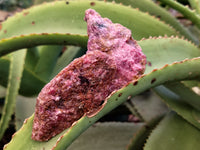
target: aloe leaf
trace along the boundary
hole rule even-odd
[[[166,87],[171,90],[171,91],[177,93],[175,94],[179,95],[180,99],[184,101],[185,102],[198,110],[200,110],[200,95],[198,95],[193,91],[192,90],[192,89],[185,86],[184,85],[183,83],[175,82],[171,83],[169,83],[165,84],[165,88]]]
[[[51,141],[45,142],[39,142],[31,140],[31,134],[32,130],[33,118],[34,117],[33,114],[30,118],[25,120],[24,123],[24,124],[19,131],[22,130],[21,134],[17,134],[17,133],[13,135],[12,139],[13,139],[10,145],[6,145],[5,144],[4,149],[16,149],[21,150],[30,149],[35,150],[44,149],[48,149],[50,150],[56,142],[58,138],[61,135],[58,135],[50,140]],[[20,141],[20,145],[19,143]]]
[[[46,83],[46,82],[37,77],[33,72],[26,67],[23,72],[23,78],[21,79],[21,83],[19,93],[26,96],[32,96],[38,94],[38,93]],[[6,87],[8,80],[9,70],[10,60],[5,58],[1,58],[0,61],[0,84]]]
[[[139,42],[143,50],[143,51],[147,57],[148,63],[145,73],[147,73],[154,69],[159,68],[165,65],[165,64],[169,64],[176,61],[180,61],[187,58],[197,57],[200,56],[200,51],[196,46],[191,43],[181,39],[173,38],[167,38],[165,39],[161,38],[159,39],[150,39],[144,40]],[[156,92],[159,88],[161,87],[156,87]],[[186,114],[182,114],[182,116],[186,115],[187,116]],[[177,76],[179,76],[179,73],[177,73]],[[179,110],[175,110],[176,112]]]
[[[49,81],[50,77],[51,74],[55,66],[57,60],[62,50],[62,46],[40,46],[42,47],[38,47],[38,48],[40,52],[40,57],[35,67],[34,73],[41,79],[45,81]]]
[[[200,146],[199,140],[197,139],[200,139],[200,130],[199,130],[190,124],[179,116],[175,114],[170,114],[164,118],[157,127],[152,133],[147,141],[146,146],[145,144],[144,150],[170,150],[168,149],[177,150],[197,150]]]
[[[200,14],[200,1],[198,0],[188,0],[192,8],[195,9],[198,14]]]
[[[14,111],[16,100],[16,96],[17,96],[20,85],[22,74],[24,66],[25,58],[26,54],[26,50],[22,50],[17,52],[16,52],[12,54],[12,58],[10,66],[9,77],[7,89],[5,101],[4,107],[3,109],[1,118],[0,123],[0,139],[1,139],[5,131],[8,126],[9,122]]]
[[[178,20],[174,17],[167,11],[163,8],[156,4],[151,0],[125,0],[127,1],[121,0],[115,0],[115,2],[120,3],[124,4],[122,5],[127,5],[132,7],[135,8],[139,8],[139,10],[145,12],[149,13],[154,16],[165,22],[173,27],[184,36],[188,39],[196,43],[198,43],[197,39],[189,32],[189,30],[184,27],[183,26],[182,24],[178,22]],[[109,1],[113,1],[111,0],[106,0]]]
[[[188,8],[190,7],[186,6],[185,6],[175,1],[171,0],[159,0],[159,1],[164,3],[168,5],[181,13],[187,18],[190,20],[200,29],[200,16],[192,10]]]
[[[19,94],[28,96],[32,96],[38,94],[38,93],[41,89],[46,83],[46,82],[42,80],[34,74],[34,72],[30,69],[32,69],[31,66],[33,67],[34,66],[34,60],[37,60],[37,56],[38,58],[37,54],[32,53],[32,50],[30,49],[29,48],[30,52],[27,52],[28,59],[27,56],[25,62],[25,63],[29,60],[32,59],[34,59],[30,61],[33,61],[28,64],[25,64],[25,67],[23,71],[23,76],[20,86]],[[11,55],[7,55],[5,56],[0,58],[0,84],[5,87],[7,86],[8,78],[9,74],[10,56]],[[34,56],[35,54],[36,56]]]
[[[46,83],[46,82],[42,80],[38,77],[35,75],[34,74],[34,73],[29,70],[26,70],[23,72],[23,76],[20,88],[19,93],[25,96],[33,96],[39,93],[39,92]]]
[[[158,95],[162,98],[163,98],[163,100],[171,109],[175,111],[181,116],[196,127],[200,129],[200,121],[199,123],[200,117],[200,111],[199,111],[195,109],[189,105],[185,103],[184,102],[184,101],[179,98],[180,97],[168,89],[163,86],[158,86],[160,87],[155,87],[154,89]]]
[[[126,101],[124,104],[129,110],[132,114],[133,116],[137,118],[140,122],[144,122],[145,120],[144,121],[144,116],[140,114],[140,113],[133,103],[131,102],[133,101]]]
[[[85,145],[85,141],[89,139],[84,137],[86,136],[90,136],[94,134],[95,134],[95,139],[97,138],[102,139],[102,143],[103,142],[105,142],[104,138],[102,138],[102,133],[105,137],[106,135],[106,134],[113,137],[113,132],[112,131],[114,130],[116,134],[121,134],[125,136],[121,137],[121,140],[125,141],[115,146],[121,146],[118,148],[121,148],[127,144],[129,139],[131,138],[132,134],[142,126],[142,122],[141,124],[125,123],[111,123],[107,124],[106,122],[106,125],[94,125],[93,130],[92,127],[91,127],[88,132],[85,133],[78,138],[78,141],[77,141],[70,146],[69,149],[76,149],[78,145],[80,147],[80,143],[84,142]],[[13,149],[11,148],[23,150],[24,149],[30,149],[35,150],[42,149],[46,149],[51,150],[54,145],[59,137],[60,136],[66,132],[66,131],[58,135],[49,141],[47,142],[39,142],[31,140],[30,136],[31,136],[30,127],[32,130],[32,122],[33,116],[32,116],[27,120],[26,120],[23,127],[22,127],[25,132],[22,134],[15,134],[13,137],[14,140],[13,141],[12,145],[8,146],[10,145],[5,146],[4,149]],[[96,140],[92,141],[89,137],[90,143],[91,144],[82,146],[81,148],[86,148],[94,146],[97,146]],[[22,138],[25,139],[20,142],[20,145],[14,147],[14,143],[18,144],[17,143],[19,138]],[[99,142],[98,146],[105,146],[101,144],[101,141],[98,140]],[[110,135],[110,133],[109,132],[112,132],[112,135]],[[77,142],[79,143],[77,146],[76,143]],[[123,131],[123,133],[119,132],[122,131]],[[114,138],[110,139],[112,141],[113,139]],[[108,133],[105,131],[109,131]],[[110,144],[112,143],[108,143],[108,145]],[[104,148],[105,149],[107,147],[104,147]],[[100,127],[104,126],[103,127],[103,128]],[[126,128],[123,127],[126,126]],[[97,133],[97,134],[94,133],[98,132]],[[101,129],[103,130],[98,130]],[[112,145],[113,147],[113,142]],[[125,140],[126,138],[126,142]]]
[[[24,36],[14,37],[9,39],[1,40],[0,41],[0,56],[4,55],[16,50],[25,48],[29,48],[40,45],[77,45],[82,47],[86,47],[87,43],[86,45],[88,39],[86,35],[82,35],[64,34],[53,33],[51,34],[32,34]]]
[[[174,38],[158,38],[156,39],[149,39],[141,41],[139,43],[141,46],[143,50],[143,51],[147,57],[148,63],[145,73],[147,73],[152,70],[164,66],[165,64],[169,64],[176,61],[180,61],[187,58],[191,58],[200,56],[200,50],[193,44],[189,42],[182,39]],[[194,108],[199,107],[195,105],[198,103],[199,96],[194,93],[192,91],[189,93],[195,95],[196,99],[190,100],[191,98],[189,99],[185,99],[192,105],[196,107]],[[186,94],[188,91],[183,92],[179,90],[179,94]],[[182,87],[177,86],[176,88],[181,88]],[[175,88],[174,86],[171,86],[171,88]]]
[[[141,128],[143,124],[141,123],[130,123],[110,122],[106,122],[104,123],[97,123],[92,126],[85,132],[79,137],[76,140],[68,149],[69,150],[93,150],[91,149],[98,150],[121,150],[126,148],[128,142],[132,136],[134,134],[138,131],[137,130]]]
[[[158,39],[149,39],[141,41],[139,43],[141,46],[143,50],[143,51],[147,57],[148,63],[145,73],[147,73],[154,69],[159,68],[165,65],[165,64],[169,64],[173,62],[182,60],[188,58],[196,57],[200,56],[200,51],[196,46],[191,43],[181,39],[173,38],[167,38],[165,39],[162,38]],[[183,117],[189,116],[190,118],[190,109],[183,108],[181,107],[184,110],[182,111],[188,110],[188,115],[187,113],[182,114]],[[172,109],[174,110],[180,114],[180,113],[181,112],[176,109]],[[156,92],[157,90],[162,87],[156,87]],[[192,102],[189,98],[188,101]],[[198,124],[196,120],[197,126],[198,126],[199,122]],[[177,72],[177,76],[179,75]]]
[[[33,7],[15,15],[15,17],[10,17],[6,21],[2,23],[2,28],[0,34],[0,38],[3,39],[10,37],[29,34],[34,33],[67,33],[76,34],[87,35],[86,30],[86,24],[84,20],[83,21],[85,10],[89,8],[92,8],[96,10],[104,17],[108,17],[114,22],[120,23],[125,26],[134,31],[136,38],[149,37],[147,33],[151,33],[151,36],[164,34],[168,34],[164,31],[169,31],[168,35],[176,33],[172,28],[147,14],[141,12],[135,9],[124,6],[117,4],[97,1],[93,3],[90,1],[71,1],[67,3],[64,1],[58,1],[56,2],[48,3]],[[13,25],[18,22],[18,31]],[[149,27],[148,29],[145,29],[145,25]],[[146,21],[150,22],[147,24],[144,22]],[[77,11],[73,8],[80,9]],[[129,22],[126,22],[128,18]],[[142,32],[137,32],[140,30]],[[17,20],[21,20],[20,22]],[[4,32],[6,29],[6,33]]]
[[[161,117],[157,117],[159,118],[155,118],[148,122],[143,125],[134,135],[130,143],[127,148],[127,150],[143,150],[143,148],[147,138],[150,134],[154,128],[160,121],[163,118]]]
[[[50,75],[51,75],[54,68],[57,60],[60,53],[63,48],[62,46],[51,46],[45,45],[47,46],[43,46],[39,47],[40,51],[39,49],[41,56],[40,54],[40,59],[35,69],[35,73],[39,75],[40,77],[41,78],[42,78],[47,81],[51,78]],[[46,1],[44,0],[35,0],[34,3],[34,5],[40,4]],[[53,0],[49,0],[47,1],[51,1]]]
[[[200,81],[194,80],[190,81],[182,81],[183,85],[189,88],[196,94],[200,96]]]
[[[177,35],[178,33],[171,27],[151,16],[136,9],[135,9],[117,4],[105,2],[101,2],[97,1],[92,5],[91,1],[71,1],[67,3],[63,1],[56,1],[58,2],[48,3],[33,7],[15,15],[14,17],[10,17],[9,19],[2,23],[2,28],[0,32],[0,39],[2,39],[0,42],[0,55],[3,55],[17,49],[20,49],[24,47],[29,47],[44,44],[69,44],[78,45],[86,47],[87,40],[86,36],[87,36],[86,24],[84,20],[83,21],[85,10],[89,8],[92,8],[99,12],[103,17],[108,17],[114,22],[119,23],[125,26],[133,31],[135,39],[140,39],[144,37],[164,35]],[[15,24],[19,25],[18,26],[16,31]],[[78,9],[80,11],[75,11]]]
[[[176,38],[171,37],[171,38],[166,37],[162,38],[153,38],[142,40],[138,42],[140,46],[141,46],[144,53],[147,57],[147,64],[146,68],[145,73],[148,73],[152,71],[153,69],[160,68],[165,65],[168,64],[170,64],[174,62],[183,60],[187,58],[189,59],[200,56],[200,51],[197,46],[196,46],[190,42],[187,41],[182,39]]]
[[[160,67],[170,63],[173,62],[181,60],[186,58],[190,58],[200,56],[200,51],[197,47],[190,43],[184,40],[173,38],[172,39],[168,38],[165,39],[161,38],[162,39],[149,39],[141,41],[140,45],[142,46],[143,50],[147,57],[148,63],[151,65],[147,65],[146,73],[147,73],[153,69],[160,68]],[[189,116],[189,118],[191,114],[189,112],[191,112],[190,109],[186,109],[185,110],[189,110],[188,111],[189,114],[182,114],[183,117]],[[157,90],[162,87],[156,87],[156,92]],[[197,127],[199,123],[195,120]],[[172,109],[174,110],[178,112],[180,112],[176,109]],[[184,107],[180,107],[184,110]],[[177,106],[179,106],[178,103]],[[167,99],[167,94],[166,97]],[[189,98],[188,101],[190,100]]]
[[[0,84],[4,86],[5,88],[7,85],[8,78],[9,72],[9,68],[10,60],[3,58],[1,58],[0,61],[0,67],[1,65],[0,70]]]
[[[145,95],[138,95],[134,97],[130,100],[130,102],[140,115],[141,116],[142,116],[143,121],[148,122],[152,121],[151,120],[159,117],[162,116],[168,112],[168,110],[166,106],[160,99],[160,97],[153,92],[151,91],[143,93]]]
[[[5,97],[6,95],[6,88],[2,86],[0,86],[0,99]]]
[[[67,46],[65,51],[64,52],[58,60],[55,66],[52,74],[51,77],[52,78],[58,74],[61,70],[69,64],[70,64],[70,62],[76,58],[77,58],[83,55],[86,51],[86,50],[79,47],[73,46]]]
[[[43,148],[50,149],[49,147],[55,150],[64,150],[84,131],[101,117],[127,100],[128,97],[136,95],[152,87],[162,84],[166,82],[177,80],[190,79],[194,78],[200,75],[198,69],[200,65],[200,58],[195,58],[190,60],[186,60],[169,65],[167,65],[159,70],[155,70],[148,74],[143,76],[136,81],[134,81],[123,88],[115,92],[110,95],[102,106],[103,108],[96,113],[91,116],[84,116],[76,122],[69,128],[64,131],[47,142],[38,142],[31,140],[32,125],[33,121],[33,116],[27,121],[25,123],[19,131],[15,135],[9,144],[4,147],[8,150],[13,148],[22,150],[28,147],[31,149],[39,149]],[[179,76],[175,75],[179,72]],[[190,71],[193,74],[189,74]],[[22,144],[16,144],[20,142]]]
[[[40,4],[44,2],[50,2],[55,0],[34,0],[34,5]]]
[[[183,84],[187,87],[191,88],[196,86],[200,86],[200,85],[199,81],[195,80],[191,80],[187,81],[183,81]]]
[[[36,102],[36,97],[26,97],[19,95],[18,94],[16,101],[15,118],[15,122],[16,130],[19,130],[23,124],[24,120],[33,114],[35,110],[35,107],[32,106],[35,106]]]
[[[29,48],[27,51],[25,63],[25,67],[31,69],[29,70],[34,70],[35,67],[39,58],[39,56],[38,49],[34,47],[35,48]]]
[[[197,29],[197,27],[193,25],[194,26],[189,26],[188,28],[193,35],[194,36],[198,39],[199,42],[200,38],[200,31],[198,27]],[[198,45],[198,44],[197,43],[197,45]]]

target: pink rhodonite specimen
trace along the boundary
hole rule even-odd
[[[91,9],[87,9],[85,15],[85,21],[87,22],[89,39],[88,42],[88,50],[86,54],[81,57],[76,59],[65,68],[42,89],[37,98],[34,122],[33,124],[32,139],[39,141],[46,141],[71,126],[76,121],[81,118],[85,114],[89,114],[94,113],[99,110],[105,99],[114,91],[119,89],[132,80],[136,79],[143,74],[145,69],[146,59],[145,55],[141,52],[141,48],[131,36],[131,31],[120,24],[113,24],[109,19],[101,17],[98,13]]]

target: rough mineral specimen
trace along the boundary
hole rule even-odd
[[[141,52],[141,48],[131,36],[131,31],[119,24],[113,24],[108,18],[102,18],[98,13],[91,9],[87,9],[85,15],[85,20],[87,21],[89,41],[88,42],[88,52],[83,56],[76,59],[65,68],[42,89],[37,98],[32,134],[32,139],[39,141],[46,141],[72,125],[72,123],[78,120],[85,114],[94,113],[99,109],[106,98],[110,94],[115,90],[117,90],[132,80],[137,79],[145,70],[146,59],[145,55]]]

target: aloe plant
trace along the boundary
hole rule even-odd
[[[117,0],[113,2],[81,0],[67,1],[58,1],[39,4],[43,1],[38,0],[34,2],[36,5],[14,15],[1,23],[0,28],[0,97],[5,97],[0,124],[0,138],[2,138],[9,125],[12,114],[15,114],[15,124],[17,132],[12,137],[11,141],[3,147],[7,150],[40,149],[53,149],[57,150],[74,149],[105,149],[152,150],[178,149],[185,150],[198,149],[200,145],[198,141],[200,134],[200,81],[200,54],[198,33],[200,20],[199,15],[199,6],[196,0],[189,0],[188,3],[191,7],[187,7],[180,3],[172,0],[158,0],[162,3],[155,2],[150,0],[126,0],[128,1]],[[138,79],[131,82],[106,98],[102,109],[92,116],[85,115],[76,122],[69,128],[46,142],[40,142],[32,140],[31,137],[35,103],[36,98],[42,87],[50,81],[59,71],[70,63],[75,58],[82,56],[87,51],[87,31],[86,24],[83,19],[85,10],[89,8],[94,9],[103,16],[123,25],[131,30],[135,39],[137,40],[147,58],[147,63],[145,73]],[[119,110],[118,106],[126,106],[130,113],[139,118],[139,122],[117,123],[100,122],[96,124],[98,120],[113,110]],[[171,7],[176,10],[186,18],[192,22],[190,26],[185,26],[167,10]],[[136,96],[150,89],[154,96]],[[94,128],[97,126],[98,130]]]

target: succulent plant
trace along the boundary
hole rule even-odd
[[[2,138],[9,124],[12,114],[15,112],[17,132],[13,135],[12,140],[3,148],[7,150],[40,149],[46,149],[65,150],[66,148],[73,149],[122,149],[127,145],[128,150],[134,149],[139,150],[163,150],[167,149],[182,150],[195,150],[199,148],[200,128],[200,81],[200,66],[199,31],[200,27],[199,8],[198,1],[194,0],[188,0],[190,8],[178,2],[171,0],[161,0],[154,2],[150,0],[117,0],[114,2],[106,1],[73,0],[75,1],[59,1],[44,3],[25,9],[21,12],[17,13],[0,24],[0,90],[6,92],[0,92],[0,96],[5,98],[0,124],[0,138]],[[109,18],[112,22],[120,24],[131,30],[134,38],[141,47],[147,59],[146,69],[143,75],[128,84],[120,89],[110,94],[104,101],[105,103],[100,111],[92,115],[84,115],[67,129],[46,142],[39,142],[31,139],[34,114],[24,121],[23,125],[21,126],[23,119],[28,116],[34,111],[36,97],[40,91],[49,81],[75,58],[82,56],[86,52],[88,39],[87,32],[87,26],[83,18],[86,10],[90,8],[94,9],[104,17]],[[133,115],[139,117],[140,123],[99,123],[95,124],[95,122],[124,103]],[[155,96],[151,99],[137,100],[137,95],[142,93],[149,89],[153,89]],[[169,8],[173,8],[189,21],[189,25],[184,25],[175,17],[170,12]],[[112,145],[106,144],[106,137],[111,137]],[[92,143],[94,139],[98,140],[96,148]],[[154,102],[158,95],[163,100]],[[163,102],[168,106],[169,110],[163,107]],[[81,140],[84,144],[87,138],[89,143],[81,145]],[[39,0],[34,4],[42,2]],[[86,133],[82,133],[87,129]],[[78,138],[81,133],[83,134]]]

